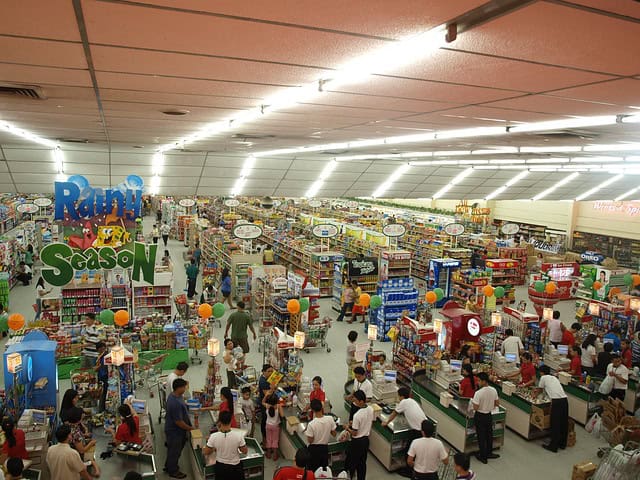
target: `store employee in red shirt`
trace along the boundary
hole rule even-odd
[[[464,377],[459,386],[459,392],[462,397],[467,398],[473,398],[475,393],[478,388],[478,384],[477,379],[474,375],[472,366],[469,364],[463,364],[462,367],[462,374]]]
[[[311,455],[308,449],[302,448],[297,450],[295,457],[295,466],[289,466],[283,467],[277,470],[274,475],[273,480],[315,480],[314,472],[307,470],[309,462],[311,461]]]
[[[570,364],[570,372],[572,376],[581,377],[582,373],[581,354],[581,349],[578,345],[573,345],[570,350],[571,363]]]
[[[570,329],[566,329],[562,324],[562,332],[563,330],[561,344],[571,346],[575,345],[575,333],[581,330],[582,327],[581,324],[576,322],[571,325]]]
[[[525,387],[533,385],[536,381],[536,371],[535,367],[532,362],[532,358],[530,353],[524,352],[521,357],[521,365],[520,370],[521,380],[520,385]]]
[[[621,341],[621,352],[622,364],[629,369],[633,368],[632,367],[632,354],[631,343],[629,339],[625,339]]]

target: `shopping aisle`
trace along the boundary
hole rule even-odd
[[[538,480],[542,476],[555,479],[570,478],[572,465],[585,460],[596,460],[596,452],[603,442],[587,434],[582,427],[577,427],[577,445],[557,454],[553,454],[542,449],[542,441],[528,442],[508,429],[505,435],[505,446],[499,452],[502,457],[484,466],[472,458],[472,467],[477,473],[479,479],[499,479]],[[343,418],[347,417],[342,401],[343,387],[346,377],[345,349],[347,333],[352,329],[358,331],[361,341],[365,336],[363,324],[333,323],[326,340],[333,351],[318,349],[302,354],[304,362],[304,376],[310,378],[319,374],[323,379],[326,392],[334,407],[334,412]],[[137,397],[149,400],[155,432],[156,464],[159,471],[158,478],[170,478],[161,471],[166,458],[166,449],[164,445],[164,424],[158,424],[159,401],[157,397],[149,398],[148,390],[138,390]],[[185,248],[178,240],[170,240],[168,246],[174,265],[174,295],[185,290],[186,282],[183,255]],[[21,311],[28,317],[33,311],[35,277],[31,287],[16,286],[11,292],[12,311]],[[203,388],[206,375],[206,361],[200,365],[191,365],[186,375],[192,389]],[[367,479],[382,480],[388,477],[388,473],[373,456],[369,454]],[[107,460],[98,460],[103,472],[102,478],[110,480],[122,478],[123,472],[112,471],[114,462]],[[556,308],[560,310],[565,324],[571,324],[573,317],[573,301],[560,302]],[[259,370],[263,362],[262,353],[258,352],[256,343],[252,343],[247,363]],[[277,466],[289,464],[287,460],[272,461],[265,458],[265,480],[270,480]],[[330,299],[322,299],[320,313],[335,318]],[[180,460],[181,470],[191,475],[187,447]],[[227,317],[231,312],[227,311],[222,319],[222,327],[213,329],[216,337],[222,339]],[[375,347],[391,354],[391,344],[375,342]],[[152,227],[153,219],[147,216],[144,223],[146,232]],[[526,298],[526,289],[520,288],[517,293],[518,300]],[[69,380],[60,381],[60,393],[69,387]],[[198,278],[197,291],[201,292],[201,278]],[[159,258],[165,248],[160,241]]]

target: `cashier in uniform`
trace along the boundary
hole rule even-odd
[[[567,396],[560,382],[556,377],[551,375],[549,366],[545,365],[539,368],[542,375],[538,385],[552,401],[550,422],[551,432],[551,438],[549,444],[543,444],[543,448],[555,453],[559,447],[561,450],[566,448],[568,432],[568,403]]]
[[[395,419],[398,414],[404,414],[406,420],[411,429],[421,432],[422,427],[422,422],[427,419],[427,418],[419,403],[410,397],[410,390],[406,387],[401,387],[398,391],[398,395],[401,400],[396,406],[394,411],[390,415],[387,421],[382,422],[382,426],[386,426]]]
[[[532,358],[530,352],[524,352],[521,357],[521,361],[520,374],[521,377],[520,386],[526,387],[530,386],[534,384],[536,380],[536,372],[534,364],[532,362]]]
[[[322,402],[316,398],[311,401],[311,408],[315,417],[309,423],[305,432],[309,445],[309,451],[311,455],[311,459],[309,463],[309,468],[312,472],[316,471],[319,467],[327,467],[329,458],[328,444],[331,436],[336,436],[336,424],[332,416],[324,416]]]
[[[352,421],[354,415],[359,408],[354,401],[354,393],[358,391],[363,391],[368,402],[373,396],[373,385],[366,377],[365,370],[363,367],[359,366],[354,369],[355,378],[353,384],[353,393],[345,397],[345,400],[352,404],[349,417],[349,421]]]
[[[476,454],[476,458],[483,464],[487,464],[489,459],[494,459],[499,458],[499,455],[493,453],[493,424],[492,411],[499,406],[499,397],[495,388],[488,385],[489,377],[485,371],[478,374],[478,379],[481,387],[474,395],[471,401],[473,408],[475,411],[474,420],[476,428],[479,450]]]

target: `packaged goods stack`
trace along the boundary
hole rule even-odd
[[[525,247],[498,247],[498,258],[517,260],[518,266],[516,271],[517,275],[514,281],[515,285],[524,285],[526,281],[528,258],[528,249]]]
[[[435,342],[437,335],[432,329],[418,323],[406,317],[404,317],[398,324],[398,334],[393,346],[393,366],[397,372],[397,383],[401,386],[410,387],[414,372],[423,369],[429,369],[433,363],[436,350]]]
[[[482,295],[482,288],[491,283],[491,272],[479,269],[456,270],[453,275],[453,279],[452,298],[463,306],[471,295],[475,295],[477,304],[481,307],[484,300],[484,295]]]
[[[379,268],[379,276],[380,280],[399,278],[406,278],[411,276],[411,261],[412,255],[410,251],[400,250],[394,251],[385,251],[381,252]]]
[[[376,293],[382,297],[382,306],[372,311],[370,315],[370,323],[378,326],[378,340],[383,341],[391,341],[386,332],[394,325],[405,315],[415,318],[416,314],[418,299],[418,291],[414,286],[414,282],[412,278],[395,278],[382,281]]]
[[[98,314],[101,310],[102,296],[102,292],[100,286],[89,288],[79,286],[69,285],[62,289],[62,306],[61,319],[62,323],[77,323],[81,321],[83,316],[88,313]]]
[[[445,247],[443,250],[443,257],[455,259],[460,261],[460,269],[467,269],[471,268],[471,261],[472,251],[471,249],[463,248]]]
[[[519,263],[517,260],[505,259],[487,259],[485,263],[486,268],[491,271],[492,280],[491,283],[493,287],[502,286],[505,290],[505,296],[495,301],[498,303],[502,303],[515,300],[515,291],[514,286],[521,276]]]
[[[171,317],[172,308],[171,297],[171,285],[137,286],[134,285],[133,304],[133,314],[137,317],[151,320],[154,319],[159,315],[166,319]]]

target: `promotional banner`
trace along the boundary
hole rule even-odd
[[[73,175],[64,182],[55,182],[55,218],[62,226],[62,242],[48,244],[39,252],[43,266],[41,273],[43,278],[48,284],[61,287],[78,278],[84,283],[99,283],[103,280],[100,270],[131,269],[131,279],[153,284],[157,246],[134,241],[140,218],[144,182],[138,175],[128,175],[124,182],[112,189],[92,188],[85,176]]]
[[[349,277],[357,276],[372,275],[378,275],[378,257],[365,257],[360,259],[352,259],[348,261],[348,273]]]

